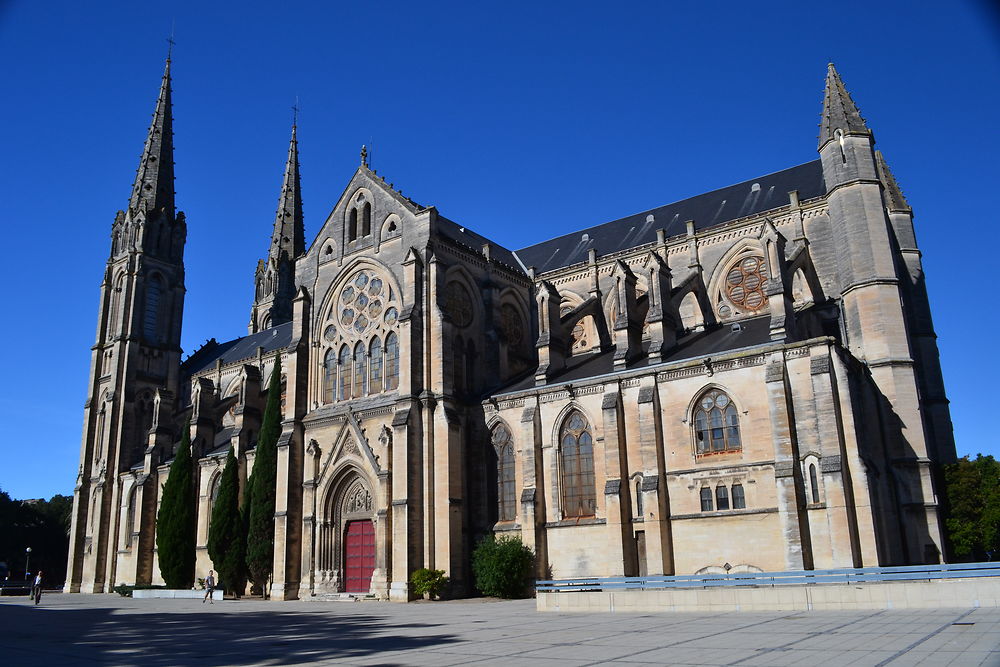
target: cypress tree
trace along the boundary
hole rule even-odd
[[[168,588],[187,589],[193,585],[195,572],[196,520],[190,435],[188,424],[184,423],[179,449],[169,469],[167,481],[164,485],[162,499],[157,519],[156,541],[161,574]]]
[[[282,417],[280,404],[281,382],[280,356],[276,355],[268,390],[267,400],[255,453],[254,464],[249,484],[250,489],[249,520],[246,561],[248,574],[256,589],[266,598],[266,584],[273,565],[274,541],[274,520],[277,470],[277,454],[276,445],[281,432]]]
[[[244,567],[245,553],[245,542],[242,517],[240,512],[238,498],[239,492],[238,463],[232,447],[230,447],[221,480],[217,497],[212,513],[207,546],[209,555],[219,574],[220,580],[225,590],[239,596],[245,583]]]

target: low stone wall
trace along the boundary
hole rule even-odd
[[[1000,577],[852,584],[825,584],[771,587],[723,587],[690,589],[622,590],[611,592],[537,592],[537,611],[564,612],[686,612],[777,611],[999,607],[1000,603]]]
[[[190,599],[202,599],[205,595],[205,590],[167,589],[145,589],[141,590],[134,590],[132,594],[132,598],[167,598]],[[212,600],[223,600],[223,591],[220,589],[214,589],[212,596]]]

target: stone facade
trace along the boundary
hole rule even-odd
[[[104,282],[73,517],[68,591],[107,592],[114,584],[159,582],[154,536],[158,497],[182,428],[190,428],[197,463],[199,571],[207,570],[209,518],[226,453],[233,447],[247,481],[274,360],[281,357],[284,422],[279,443],[272,597],[280,600],[347,591],[402,601],[410,599],[408,576],[420,566],[446,570],[455,595],[471,593],[470,554],[476,538],[489,533],[517,535],[537,552],[538,576],[564,577],[803,569],[936,562],[943,558],[935,473],[956,456],[911,211],[832,64],[827,77],[818,160],[513,252],[403,196],[362,161],[307,249],[294,127],[268,257],[258,263],[248,336],[224,343],[210,342],[180,362],[184,220],[173,208],[169,62],[129,209],[118,216]]]

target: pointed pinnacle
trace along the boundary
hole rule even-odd
[[[911,212],[912,210],[904,196],[881,151],[875,151],[876,161],[876,166],[881,180],[885,189],[887,204],[887,208],[891,211]]]
[[[293,124],[277,213],[274,222],[273,241],[269,253],[273,257],[277,257],[283,252],[293,259],[304,253],[304,229],[297,143],[297,128]]]
[[[149,210],[165,209],[168,215],[174,215],[174,178],[171,88],[170,61],[168,57],[162,78],[159,94],[131,194],[129,207],[134,210],[142,208]]]
[[[833,63],[829,63],[825,87],[823,108],[820,127],[819,148],[830,140],[838,129],[844,134],[857,134],[872,135],[846,88]]]

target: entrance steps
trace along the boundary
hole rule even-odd
[[[303,598],[308,601],[325,602],[351,602],[376,601],[376,597],[372,594],[356,593],[320,593]]]

